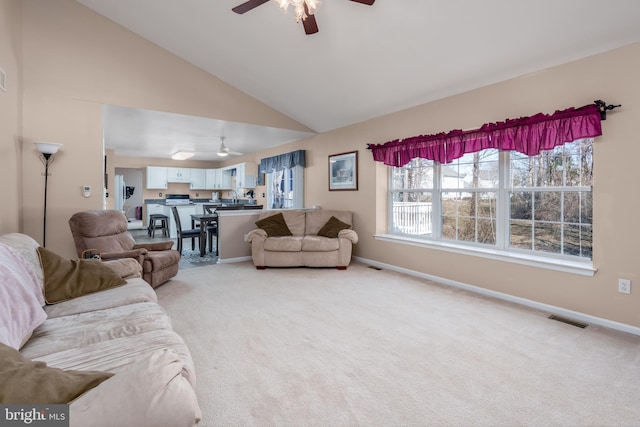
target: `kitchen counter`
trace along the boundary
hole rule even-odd
[[[241,199],[235,203],[233,203],[231,199],[221,199],[215,202],[214,202],[209,199],[191,199],[190,202],[191,205],[198,204],[210,204],[215,203],[230,204],[248,204],[246,200]],[[144,202],[145,205],[151,204],[167,206],[166,203],[166,199],[162,198],[163,199],[145,199]],[[187,206],[186,204],[181,206]]]
[[[170,238],[177,238],[176,225],[171,209],[171,205],[167,205],[165,199],[146,199],[144,202],[146,211],[145,216],[145,226],[147,226],[149,215],[154,214],[165,214],[169,219],[169,234]],[[211,203],[208,199],[192,199],[190,204],[176,205],[180,219],[181,225],[183,229],[187,229],[191,228],[191,214],[197,214],[204,213],[204,209],[203,205]],[[223,216],[227,218],[238,215],[245,216],[257,215],[260,211],[255,210],[225,210],[218,213],[221,218]],[[240,244],[231,237],[227,244],[231,246],[220,252],[231,253],[235,253],[238,251],[227,251],[231,248],[236,247]],[[226,227],[225,236],[227,236],[227,232],[233,229],[235,226],[231,225]],[[223,198],[222,203],[231,203]],[[221,235],[221,239],[219,247],[221,247],[223,239]],[[228,224],[233,224],[234,222],[223,221]],[[239,237],[243,240],[243,234]]]

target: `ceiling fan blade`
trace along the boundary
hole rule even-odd
[[[313,34],[318,32],[318,28],[316,20],[314,15],[308,15],[306,19],[303,20],[303,24],[305,31],[307,35]]]
[[[314,15],[313,14],[309,14],[309,10],[306,3],[304,3],[304,8],[307,15],[307,17],[303,20],[303,24],[306,36],[307,35],[313,34],[318,32],[318,28],[316,20]]]
[[[231,9],[236,13],[241,14],[243,14],[269,1],[270,0],[250,0],[237,6]]]
[[[351,1],[367,5],[373,5],[375,1],[376,0],[349,0]]]

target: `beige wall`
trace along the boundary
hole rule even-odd
[[[361,239],[354,249],[354,255],[379,262],[500,292],[622,323],[640,327],[640,265],[638,261],[640,230],[635,224],[640,205],[634,172],[640,156],[640,133],[634,129],[640,118],[640,43],[511,80],[319,135],[298,143],[281,147],[247,158],[252,161],[296,149],[307,149],[307,166],[305,170],[305,206],[319,205],[329,209],[345,209],[354,211],[354,222]],[[622,108],[610,113],[603,123],[603,136],[596,139],[594,151],[594,266],[598,269],[593,278],[430,249],[375,240],[373,236],[386,231],[387,215],[387,167],[373,162],[366,143],[382,143],[392,139],[451,130],[474,128],[485,123],[588,104],[600,98],[609,103],[622,104]],[[327,155],[355,150],[359,152],[359,191],[329,192]],[[633,283],[631,296],[617,293],[617,278],[630,278]]]
[[[307,149],[307,167],[305,171],[305,204],[354,211],[354,222],[361,239],[353,252],[357,256],[529,299],[640,327],[640,284],[637,244],[640,234],[634,220],[640,207],[632,173],[640,152],[640,138],[633,128],[639,117],[640,105],[640,44],[630,46],[330,132],[255,155],[248,155],[232,161],[251,161],[297,149]],[[376,240],[372,237],[386,229],[386,167],[374,163],[365,145],[425,133],[476,127],[486,122],[587,104],[596,99],[622,104],[603,124],[604,135],[596,140],[594,190],[594,265],[598,270],[593,278]],[[23,49],[24,155],[22,175],[10,161],[6,165],[15,171],[18,187],[23,180],[23,231],[40,239],[41,229],[42,166],[29,142],[35,139],[49,139],[66,144],[52,167],[49,246],[54,250],[69,255],[73,252],[66,219],[77,210],[101,207],[102,198],[83,199],[79,188],[84,184],[102,188],[101,104],[108,103],[281,127],[300,129],[298,124],[69,0],[23,0]],[[359,192],[328,192],[328,154],[359,150]],[[0,100],[0,108],[16,108],[8,131],[1,129],[2,151],[8,150],[8,159],[18,158],[20,147],[10,140],[19,128],[19,95]],[[19,18],[20,12],[15,1],[0,0],[0,19]],[[21,37],[14,23],[9,32],[10,43],[0,38],[0,54],[4,55]],[[617,277],[633,279],[631,296],[617,292]],[[18,221],[14,209],[8,208],[9,226],[3,223],[4,231],[13,231]],[[20,53],[11,52],[8,68],[20,68]],[[20,190],[9,190],[9,197],[19,202]]]
[[[104,18],[72,0],[22,0],[22,6],[23,76],[24,80],[23,157],[23,231],[42,242],[42,198],[44,183],[41,174],[42,166],[30,141],[48,140],[65,144],[51,168],[48,193],[47,247],[70,257],[75,253],[67,222],[75,211],[102,208],[101,191],[94,191],[92,198],[83,198],[81,189],[84,184],[96,190],[103,188],[102,105],[108,104],[157,110],[305,131],[309,129],[140,37]]]
[[[20,160],[22,149],[21,138],[22,116],[22,78],[21,74],[22,52],[21,46],[22,30],[21,8],[19,0],[0,0],[0,67],[6,75],[6,91],[0,90],[0,180],[3,184],[0,193],[0,234],[10,232],[20,231],[21,227],[20,214],[22,181],[21,176],[21,164]]]
[[[640,43],[624,48],[508,81],[317,136],[305,144],[311,155],[305,177],[307,205],[318,204],[326,208],[341,208],[355,211],[354,221],[361,239],[355,250],[355,255],[412,270],[497,291],[640,327],[640,265],[638,261],[640,230],[635,224],[640,204],[634,171],[640,158],[640,135],[635,128],[640,121]],[[366,143],[381,143],[391,139],[454,129],[474,128],[484,123],[591,103],[597,98],[611,103],[622,104],[622,108],[610,113],[603,125],[603,136],[596,139],[594,153],[594,264],[598,271],[592,278],[429,249],[373,240],[373,235],[386,229],[386,167],[375,164],[365,147]],[[360,159],[360,190],[356,192],[327,192],[327,154],[359,149]],[[634,287],[631,296],[617,293],[617,281],[619,277],[632,279]]]

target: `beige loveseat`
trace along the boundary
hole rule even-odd
[[[352,245],[358,242],[358,234],[352,228],[340,230],[335,237],[318,236],[319,232],[328,222],[332,217],[352,227],[352,213],[348,211],[314,209],[300,210],[268,210],[261,212],[258,221],[268,218],[281,213],[291,234],[290,236],[269,236],[265,229],[257,228],[248,233],[245,240],[251,244],[252,259],[256,268],[261,269],[268,267],[294,267],[298,266],[315,267],[336,267],[340,269],[346,269],[350,263],[352,250]]]
[[[40,261],[37,242],[27,235],[12,233],[0,236],[0,339],[3,357],[24,358],[14,364],[20,367],[30,364],[38,366],[30,374],[37,383],[47,372],[64,370],[63,374],[90,371],[103,371],[109,378],[72,399],[69,406],[71,426],[193,426],[201,420],[201,413],[195,393],[196,377],[190,352],[181,337],[172,330],[171,320],[157,301],[157,296],[151,286],[141,278],[142,267],[132,258],[104,263],[111,266],[108,272],[121,282],[125,279],[125,284],[51,304],[46,303],[45,272]],[[58,402],[14,402],[26,397],[12,397],[7,385],[12,381],[13,389],[22,392],[19,376],[0,369],[0,381],[5,389],[0,388],[0,401],[14,403],[62,403]],[[64,259],[68,263],[95,262],[104,270],[102,262],[97,260],[71,261]],[[44,362],[48,365],[44,368],[33,361]],[[16,331],[23,334],[16,338]]]

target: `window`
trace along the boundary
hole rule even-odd
[[[448,165],[424,159],[414,159],[404,167],[391,167],[390,195],[391,199],[390,228],[391,233],[438,241],[556,257],[590,260],[592,256],[592,139],[585,139],[562,145],[533,157],[518,153],[490,149],[467,154]]]
[[[303,193],[304,185],[304,168],[301,166],[295,166],[291,168],[286,168],[271,172],[266,174],[267,182],[267,204],[269,209],[298,209],[303,207],[304,201]]]

